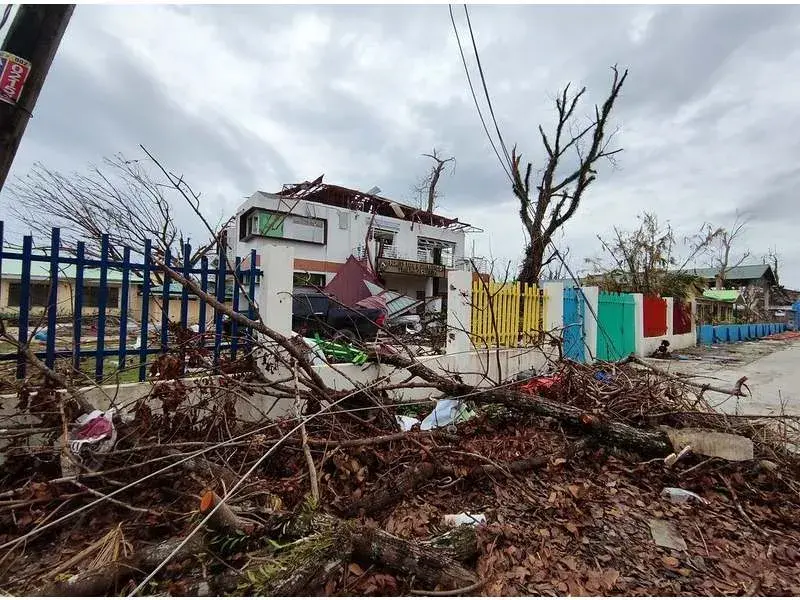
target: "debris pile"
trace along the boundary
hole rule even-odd
[[[392,402],[362,386],[357,394],[335,394],[323,387],[321,405],[310,410],[294,376],[271,384],[306,406],[304,413],[253,422],[239,418],[234,395],[213,394],[191,403],[187,389],[175,384],[162,393],[158,409],[142,398],[128,420],[113,411],[84,414],[67,393],[41,388],[34,402],[20,404],[19,412],[39,421],[3,431],[5,461],[0,468],[0,585],[5,593],[33,595],[336,595],[800,595],[800,526],[800,460],[785,445],[797,426],[793,419],[733,417],[717,414],[706,397],[721,390],[680,379],[634,359],[590,366],[558,361],[547,374],[477,390],[398,353],[367,351],[368,359],[406,370],[442,393],[426,402]],[[251,377],[230,375],[218,380],[217,387],[236,387],[240,395],[259,383]],[[747,396],[742,380],[726,392]]]

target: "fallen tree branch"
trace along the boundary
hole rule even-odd
[[[170,555],[177,546],[183,542],[183,538],[175,538],[153,546],[142,549],[131,558],[124,561],[111,562],[98,569],[82,572],[67,580],[48,584],[38,591],[36,595],[47,596],[69,596],[73,597],[92,596],[101,596],[125,583],[125,580],[134,576],[139,573],[153,568]],[[181,548],[174,558],[175,561],[181,561],[194,556],[202,551],[204,546],[201,538],[196,536]]]
[[[415,466],[390,482],[386,487],[377,490],[371,494],[353,502],[342,511],[345,516],[352,517],[363,511],[365,515],[372,515],[412,493],[434,477],[439,476],[447,476],[456,477],[455,471],[451,468],[427,462]],[[470,470],[465,479],[472,481],[491,475],[498,474],[520,473],[544,466],[550,461],[548,456],[535,456],[529,458],[498,465],[480,465]]]
[[[739,502],[737,494],[726,477],[721,475],[720,477],[727,488],[731,496],[731,500],[739,513],[748,525],[755,531],[766,537],[770,535],[763,529],[756,525],[745,511]]]
[[[213,513],[212,517],[208,522],[214,530],[229,533],[240,531],[246,534],[252,533],[256,527],[255,523],[236,514],[231,507],[224,503],[218,495],[210,489],[203,494],[200,504],[200,513],[204,514],[208,512],[216,506],[220,505],[218,509]]]

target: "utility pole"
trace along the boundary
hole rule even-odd
[[[3,188],[28,121],[32,116],[41,89],[66,28],[76,5],[38,5],[22,4],[18,9],[0,50],[0,191]]]

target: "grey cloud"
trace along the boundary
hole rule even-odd
[[[101,35],[95,43],[106,47],[107,58],[114,68],[105,78],[97,78],[81,63],[61,56],[54,64],[47,81],[47,90],[58,90],[58,94],[43,94],[20,149],[11,178],[24,176],[34,161],[44,162],[53,169],[82,170],[90,163],[100,164],[102,157],[120,152],[130,157],[144,156],[137,144],[142,143],[170,169],[183,174],[196,190],[202,191],[205,183],[222,181],[241,198],[258,188],[263,179],[289,180],[293,178],[292,170],[278,151],[263,140],[256,138],[220,116],[210,121],[187,113],[128,55],[121,50],[111,35],[104,39]],[[208,198],[210,216],[214,217],[222,199]],[[188,208],[178,205],[177,214],[187,216]],[[58,161],[42,160],[49,156],[62,158]]]
[[[227,114],[191,115],[179,104],[177,92],[156,82],[110,31],[99,35],[114,7],[80,6],[64,42],[109,66],[101,78],[80,61],[57,57],[19,153],[13,173],[22,175],[37,158],[62,170],[80,169],[114,152],[136,153],[138,143],[144,143],[176,171],[184,172],[196,188],[223,189],[230,195],[215,204],[232,210],[242,195],[325,173],[327,180],[359,188],[378,184],[387,196],[410,201],[410,188],[429,164],[419,155],[435,146],[458,158],[455,174],[442,180],[443,206],[450,214],[485,212],[493,224],[504,201],[501,227],[486,234],[497,254],[517,260],[522,238],[509,184],[482,130],[462,70],[446,6],[185,6],[168,7],[169,12],[206,24],[234,55],[263,66],[249,74],[262,102],[264,117],[296,135],[283,147],[261,137],[237,113],[238,99],[232,96]],[[634,214],[652,209],[687,232],[704,220],[726,221],[736,209],[753,213],[751,247],[776,244],[764,230],[785,222],[800,176],[792,161],[800,149],[794,134],[800,124],[800,91],[790,76],[800,68],[795,54],[800,47],[796,34],[800,9],[790,6],[563,6],[471,6],[470,12],[495,110],[509,148],[514,144],[538,170],[544,161],[537,125],[541,122],[549,132],[554,120],[553,95],[569,81],[588,87],[583,115],[604,98],[610,83],[609,65],[630,66],[630,74],[613,118],[621,127],[618,144],[625,148],[616,170],[605,165],[562,241],[572,246],[576,262],[597,250],[595,234],[633,225]],[[300,100],[285,92],[290,83],[274,78],[272,40],[291,36],[298,15],[313,15],[331,25],[331,41],[319,48],[286,65],[308,83],[307,96]],[[370,93],[387,87],[402,90],[411,59],[441,67],[454,96],[405,101],[402,106],[412,122],[401,130]],[[757,84],[774,87],[773,97],[787,100],[766,105],[763,95],[749,94],[746,83],[766,64],[785,65],[786,80]],[[397,48],[395,62],[362,73],[358,53]],[[316,138],[336,152],[335,158],[304,152],[304,144]],[[654,13],[638,43],[629,37],[635,20],[648,11]],[[454,7],[466,52],[471,54],[462,7]],[[364,93],[344,92],[336,83],[345,79]],[[724,85],[738,91],[734,95],[716,94]],[[133,15],[150,7],[126,7]],[[787,266],[783,277],[800,277]],[[178,67],[201,70],[196,64]]]

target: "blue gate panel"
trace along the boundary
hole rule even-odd
[[[563,300],[563,357],[579,362],[585,362],[584,306],[583,294],[575,288],[564,289]]]

